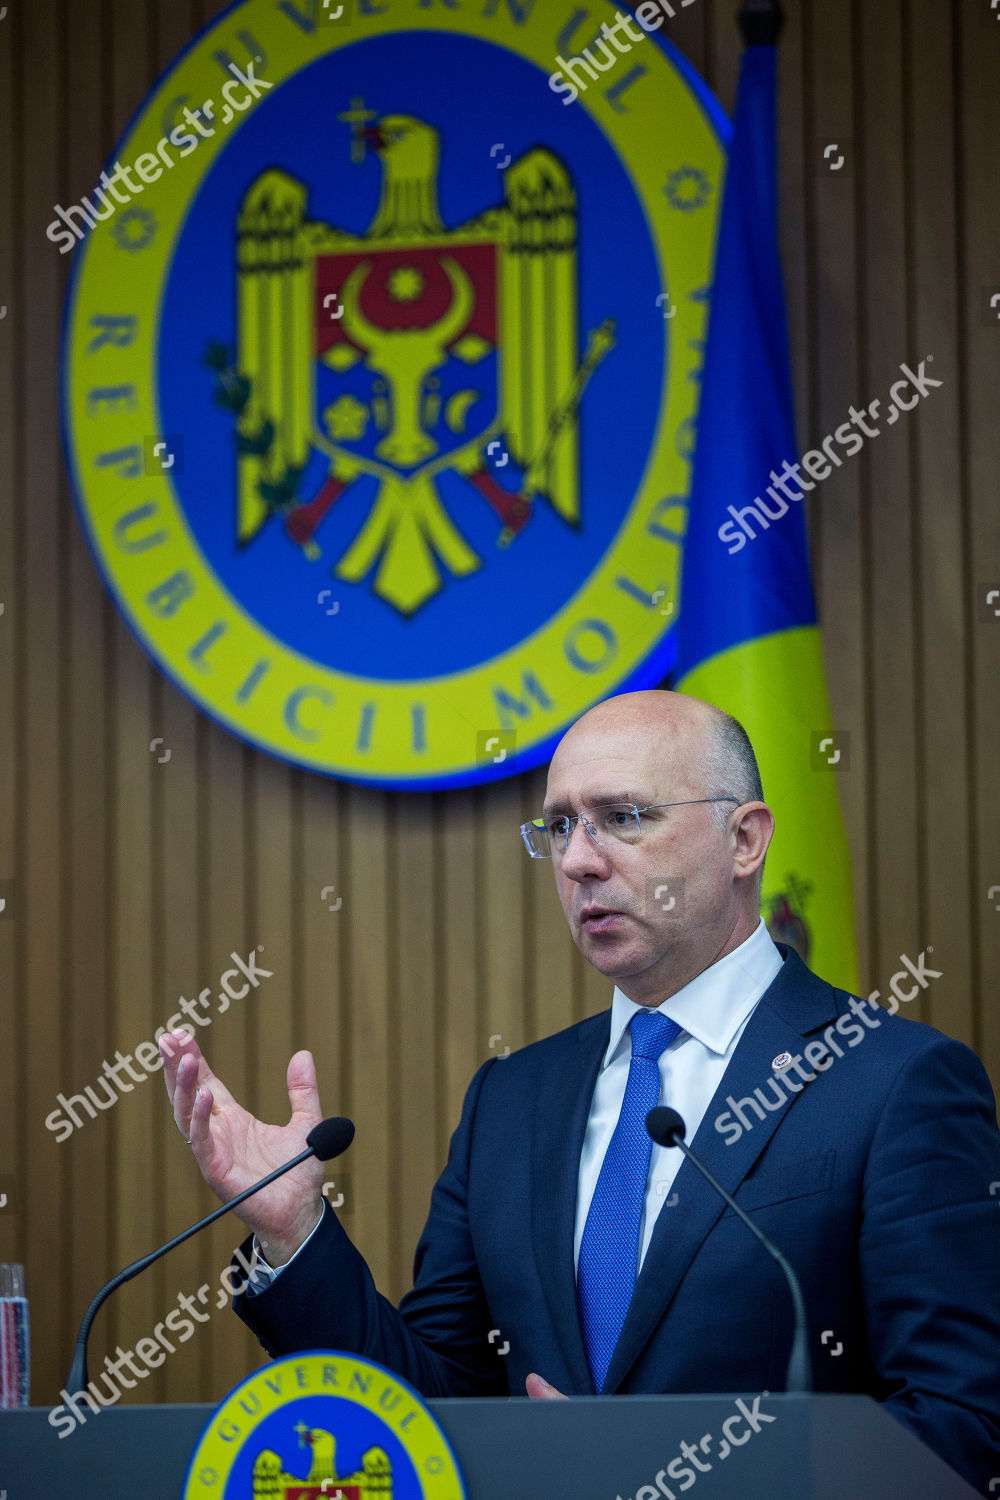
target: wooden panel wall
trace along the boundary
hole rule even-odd
[[[198,0],[13,0],[0,30],[0,432],[0,881],[13,881],[12,919],[0,920],[0,1177],[12,1190],[0,1217],[0,1259],[25,1261],[31,1298],[35,1403],[57,1399],[81,1309],[108,1274],[213,1206],[171,1123],[161,1082],[150,1078],[61,1146],[42,1124],[58,1093],[79,1091],[119,1047],[126,1052],[227,967],[229,952],[257,947],[273,978],[215,1022],[205,1048],[232,1090],[266,1116],[285,1117],[284,1062],[297,1046],[316,1051],[325,1108],[354,1116],[358,1140],[344,1166],[345,1218],[386,1293],[398,1297],[467,1080],[491,1048],[519,1045],[606,1005],[610,990],[572,948],[546,872],[522,858],[515,829],[542,799],[543,771],[484,790],[403,797],[321,780],[254,752],[204,718],[148,663],[103,591],[73,512],[58,441],[58,344],[65,265],[43,237],[53,204],[81,196],[154,79],[215,8]],[[981,618],[981,586],[1000,586],[1000,429],[996,409],[1000,319],[989,314],[989,290],[1000,290],[1000,211],[996,191],[1000,121],[1000,25],[986,0],[788,0],[781,69],[782,231],[802,449],[887,390],[900,363],[927,360],[944,386],[828,481],[809,508],[835,724],[852,735],[852,767],[841,782],[854,862],[863,987],[885,986],[897,957],[930,948],[942,975],[922,1001],[921,1017],[976,1046],[1000,1085],[1000,890],[1000,778],[1000,624]],[[91,1362],[151,1331],[182,1294],[216,1282],[235,1235],[223,1224],[124,1289],[100,1316]],[[131,1399],[217,1400],[261,1355],[227,1309],[213,1315]],[[695,0],[671,24],[671,33],[730,109],[740,54],[731,0]],[[847,166],[834,176],[821,156],[826,142],[842,142]],[[171,753],[162,764],[148,747],[159,736]]]

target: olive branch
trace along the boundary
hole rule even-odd
[[[253,380],[238,369],[228,347],[219,341],[209,341],[201,362],[213,375],[214,402],[236,419],[236,446],[238,454],[258,456],[266,463],[272,452],[276,431],[274,421],[265,413],[254,431],[238,425],[253,395]],[[275,480],[258,479],[257,491],[269,511],[284,514],[296,507],[299,484],[305,465],[286,465]]]

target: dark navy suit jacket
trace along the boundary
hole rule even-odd
[[[982,1492],[1000,1471],[1000,1188],[1000,1137],[989,1079],[975,1053],[934,1029],[865,1005],[878,1027],[865,1028],[849,1009],[850,996],[813,975],[793,951],[781,946],[784,964],[754,1011],[693,1143],[709,1167],[785,1254],[803,1283],[817,1391],[868,1392]],[[382,1363],[428,1396],[525,1395],[525,1375],[536,1370],[566,1395],[593,1392],[576,1306],[573,1248],[578,1166],[595,1081],[610,1035],[610,1010],[503,1058],[487,1060],[473,1078],[416,1253],[414,1287],[396,1308],[376,1291],[369,1269],[328,1206],[313,1239],[268,1288],[233,1305],[272,1356],[323,1347],[353,1351]],[[604,1387],[609,1394],[782,1391],[793,1329],[790,1296],[780,1271],[743,1224],[686,1160],[659,1215]],[[827,1032],[832,1062],[810,1082],[778,1087],[772,1064],[777,1054],[796,1053]],[[770,1109],[731,1106],[759,1088]]]

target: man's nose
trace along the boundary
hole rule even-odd
[[[580,879],[592,874],[607,875],[609,864],[607,845],[597,842],[595,835],[581,817],[575,825],[570,835],[566,849],[561,858],[561,869],[569,878]]]

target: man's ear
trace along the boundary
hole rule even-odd
[[[733,854],[735,876],[741,879],[753,876],[762,864],[774,832],[774,818],[770,807],[764,802],[756,801],[744,804],[735,811],[732,833],[734,843]]]

